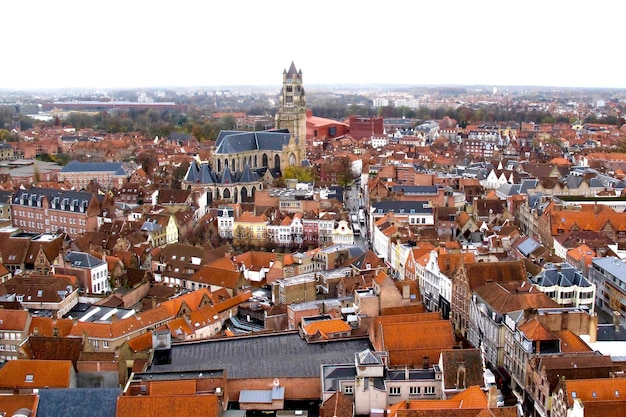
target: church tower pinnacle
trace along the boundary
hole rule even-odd
[[[296,143],[302,146],[306,143],[306,97],[303,85],[303,78],[301,70],[297,70],[293,60],[289,68],[283,71],[283,82],[280,94],[280,105],[276,117],[276,129],[287,129],[291,134]]]

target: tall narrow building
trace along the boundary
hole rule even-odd
[[[276,129],[286,129],[291,133],[297,144],[304,146],[306,138],[306,98],[305,91],[303,87],[303,80],[302,71],[296,69],[295,65],[292,60],[289,70],[283,70],[283,83],[280,95],[280,106],[276,116]]]

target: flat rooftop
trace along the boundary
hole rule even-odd
[[[314,343],[306,343],[297,332],[277,334],[249,336],[172,344],[171,363],[158,365],[152,363],[145,372],[198,372],[208,369],[224,369],[230,379],[298,377],[311,378],[319,378],[321,364],[346,364],[353,363],[355,353],[371,348],[368,338],[356,338]]]

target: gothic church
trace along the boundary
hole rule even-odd
[[[280,106],[276,115],[276,129],[256,132],[238,131],[221,131],[218,136],[210,162],[199,163],[193,160],[181,184],[184,189],[206,190],[210,202],[220,199],[236,203],[243,201],[272,180],[281,175],[281,169],[287,166],[295,165],[300,166],[306,157],[306,97],[302,82],[302,70],[297,70],[293,62],[288,70],[283,71],[283,83],[280,95]]]

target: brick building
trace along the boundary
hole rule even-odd
[[[87,187],[92,180],[104,188],[120,188],[128,179],[135,169],[124,163],[118,162],[86,162],[72,161],[61,170],[58,175],[60,181],[66,181],[70,183],[78,189],[83,189]]]
[[[74,238],[84,232],[97,231],[97,219],[102,210],[104,196],[86,192],[64,191],[42,188],[32,188],[27,190],[18,190],[12,199],[11,206],[13,225],[20,228],[26,232],[49,233],[64,230],[70,237]]]

